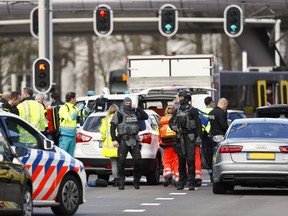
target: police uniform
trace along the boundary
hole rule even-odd
[[[187,91],[183,91],[179,93],[180,101],[180,105],[179,109],[175,112],[169,122],[170,128],[176,132],[178,140],[176,144],[176,151],[178,156],[179,166],[179,172],[180,176],[177,188],[177,190],[182,190],[188,179],[189,190],[195,190],[195,145],[201,145],[202,141],[201,139],[202,131],[201,121],[198,114],[198,110],[191,106],[189,103],[191,100],[191,95],[189,95]],[[188,165],[188,177],[187,172],[186,165]],[[181,95],[185,99],[181,99]]]
[[[113,142],[116,141],[119,143],[118,152],[118,173],[119,189],[123,191],[125,183],[125,163],[128,152],[130,152],[135,164],[134,169],[134,185],[135,189],[139,189],[139,184],[141,177],[141,171],[142,161],[141,154],[140,149],[141,151],[141,146],[138,135],[139,129],[138,120],[143,120],[148,119],[148,114],[138,107],[137,109],[132,109],[131,105],[132,101],[129,97],[123,99],[123,104],[119,111],[115,113],[111,121],[111,128],[110,128],[112,140]],[[116,129],[117,127],[118,137],[116,135]]]

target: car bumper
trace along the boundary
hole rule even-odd
[[[229,183],[234,185],[251,186],[288,186],[288,168],[287,164],[273,164],[275,165],[267,164],[244,164],[226,163],[224,164],[217,164],[213,166],[213,182],[224,182]]]

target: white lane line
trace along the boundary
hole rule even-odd
[[[207,186],[209,184],[203,184],[200,186]]]
[[[143,203],[139,205],[146,206],[158,206],[162,203]]]
[[[206,179],[202,180],[202,182],[212,183],[211,182],[211,180],[204,180]]]
[[[188,193],[169,193],[169,195],[186,195]]]
[[[124,212],[135,213],[139,213],[144,212],[147,210],[145,209],[127,209],[122,212]]]
[[[174,200],[176,198],[157,198],[154,200]]]

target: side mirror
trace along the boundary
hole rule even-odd
[[[232,120],[231,119],[227,119],[227,123],[229,127],[232,122]]]
[[[213,136],[213,141],[217,143],[219,143],[223,141],[224,140],[224,136],[222,135],[215,135],[217,136]]]
[[[52,150],[54,147],[54,142],[50,140],[46,139],[44,141],[44,149],[47,150]]]
[[[22,157],[28,154],[28,152],[27,148],[21,146],[17,146],[15,149],[15,153],[17,157]]]

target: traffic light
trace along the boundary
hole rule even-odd
[[[41,92],[46,93],[51,89],[52,81],[50,61],[44,58],[39,58],[34,61],[33,68],[33,87],[37,92]]]
[[[224,9],[224,30],[226,34],[230,37],[237,37],[242,34],[243,28],[243,13],[241,8],[237,5],[230,5]]]
[[[111,34],[113,30],[113,12],[109,6],[107,5],[102,4],[98,6],[97,6],[94,11],[94,31],[98,36],[103,37],[107,36]]]
[[[36,7],[33,9],[32,10],[30,14],[30,31],[33,37],[38,38],[38,31],[39,33],[38,26],[38,22],[39,18],[38,7]]]
[[[178,11],[177,11],[175,6],[170,4],[166,4],[162,6],[159,11],[159,30],[162,35],[168,37],[172,36],[177,33],[178,27]]]

